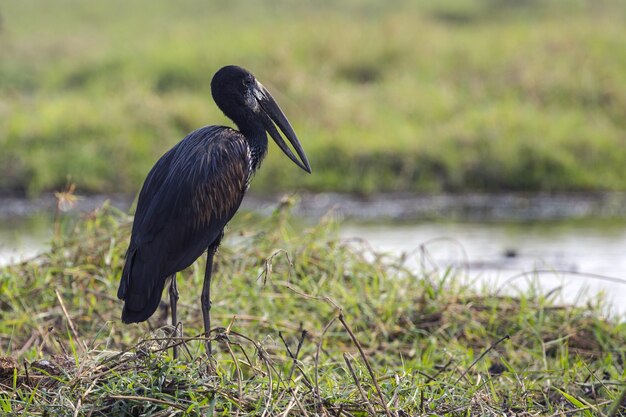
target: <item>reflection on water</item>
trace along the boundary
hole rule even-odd
[[[562,285],[562,301],[572,302],[603,292],[611,299],[616,311],[626,314],[626,284],[601,279],[590,274],[626,279],[626,221],[604,221],[546,222],[522,224],[491,223],[437,222],[405,224],[366,224],[344,223],[339,234],[345,238],[362,238],[369,242],[376,250],[392,252],[396,254],[411,253],[407,261],[412,268],[459,267],[469,271],[468,278],[477,281],[479,285],[501,286],[510,278],[522,272],[545,271],[541,273],[518,278],[506,285],[506,289],[525,289],[528,285],[528,278],[536,278],[545,292]],[[45,249],[53,233],[52,215],[38,214],[10,219],[0,218],[0,265],[25,259]]]
[[[562,288],[560,301],[568,302],[583,301],[603,292],[612,303],[615,311],[626,314],[626,222],[547,222],[526,224],[462,223],[424,223],[408,225],[344,225],[341,230],[341,237],[357,237],[365,239],[377,250],[411,254],[407,260],[410,267],[417,268],[445,268],[451,266],[467,269],[469,279],[492,288],[503,286],[505,290],[526,289],[531,279],[541,284],[541,288],[546,292],[558,287]],[[520,276],[524,271],[530,274]]]

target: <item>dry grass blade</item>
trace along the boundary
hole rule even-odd
[[[471,364],[458,378],[454,384],[458,384],[475,365],[486,355],[494,348],[499,344],[505,340],[509,340],[511,336],[507,335],[501,338],[491,345],[485,350],[483,351],[479,357],[474,360]]]
[[[367,368],[377,393],[380,399],[381,404],[385,411],[385,413],[388,417],[392,417],[391,413],[387,405],[387,403],[383,395],[374,372],[362,348],[360,343],[351,329],[346,322],[342,312],[338,317],[340,321],[346,330],[349,334],[351,338],[358,350]]]
[[[327,323],[323,330],[316,348],[314,366],[315,392],[315,399],[317,406],[315,407],[319,410],[323,410],[323,405],[321,399],[322,397],[320,392],[319,379],[319,365],[320,361],[319,357],[321,349],[322,344],[324,340],[325,335],[337,318],[337,316],[335,316]]]
[[[343,354],[344,359],[349,371],[352,376],[361,397],[366,405],[369,412],[372,416],[376,416],[377,414],[372,405],[368,399],[366,394],[363,389],[351,363],[350,358],[348,352]]]
[[[173,402],[154,398],[150,397],[139,396],[119,395],[110,395],[109,398],[114,399],[122,400],[141,401],[165,405],[171,408],[180,410],[185,412],[185,408]]]
[[[288,355],[292,358],[293,362],[288,375],[287,380],[292,381],[293,373],[296,367],[298,367],[298,357],[302,347],[304,340],[308,333],[306,330],[303,330],[297,346],[295,354],[293,354],[282,334],[282,332],[279,332],[279,336],[286,348]],[[301,374],[307,379],[305,373]]]
[[[615,417],[622,414],[620,410],[623,412],[626,407],[624,406],[626,399],[626,380],[621,383],[624,385],[619,395],[613,402],[607,416],[610,417]]]
[[[236,369],[238,394],[238,399],[243,399],[243,394],[242,381],[243,377],[241,369],[239,365],[239,361],[232,349],[230,343],[227,336],[225,336],[219,339],[224,342],[233,361],[234,365]]]
[[[68,313],[62,298],[58,290],[55,290],[55,293],[67,322],[71,332],[81,352],[83,353],[87,351],[87,347],[80,338],[78,333],[75,327],[73,322]]]

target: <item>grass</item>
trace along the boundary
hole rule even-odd
[[[174,3],[162,1],[102,2],[28,0],[1,4],[0,17],[0,192],[31,195],[62,188],[69,181],[77,183],[81,192],[135,192],[155,160],[188,132],[204,124],[229,124],[209,99],[211,73],[224,64],[237,63],[251,69],[274,93],[294,125],[313,165],[314,175],[302,175],[274,148],[253,184],[253,191],[305,190],[368,193],[387,191],[523,190],[527,191],[626,190],[626,141],[624,119],[626,109],[626,39],[623,35],[626,11],[621,0],[587,1],[559,1],[456,0],[448,2],[385,2],[345,0],[338,2],[244,2],[214,3],[195,0]]]
[[[115,295],[130,226],[128,217],[106,206],[82,220],[61,222],[51,250],[30,261],[0,269],[0,410],[9,415],[123,416],[208,415],[329,415],[333,416],[414,415],[616,416],[624,413],[626,323],[603,315],[606,306],[599,301],[580,306],[562,305],[533,287],[527,292],[508,297],[464,283],[464,271],[453,268],[442,270],[427,263],[422,271],[407,270],[402,259],[372,252],[365,243],[337,240],[330,219],[300,232],[292,229],[288,201],[269,218],[254,221],[242,214],[231,228],[217,258],[217,274],[213,284],[214,361],[206,362],[200,336],[202,323],[198,299],[203,273],[202,260],[179,274],[179,317],[184,324],[183,338],[169,339],[168,308],[166,301],[148,324],[125,326],[119,322],[121,306]],[[182,358],[173,361],[168,348],[173,342],[182,344]]]

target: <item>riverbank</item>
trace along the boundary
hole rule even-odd
[[[347,241],[362,241],[378,252],[407,257],[407,267],[419,270],[427,255],[429,263],[443,269],[454,268],[463,270],[474,287],[497,284],[516,276],[515,287],[527,289],[532,276],[544,292],[559,287],[563,302],[583,304],[600,294],[609,294],[612,313],[626,314],[626,286],[622,283],[626,278],[626,218],[610,208],[622,207],[619,195],[574,196],[570,195],[536,196],[514,195],[426,196],[386,195],[368,199],[336,194],[323,194],[298,197],[270,197],[248,196],[241,211],[232,221],[228,228],[250,226],[272,215],[278,206],[287,206],[294,217],[294,228],[301,231],[314,224],[326,215],[338,220],[339,235]],[[0,266],[23,261],[49,249],[59,229],[59,222],[71,224],[100,208],[105,202],[127,214],[131,198],[123,195],[76,197],[76,205],[69,212],[57,213],[57,199],[51,196],[29,202],[17,199],[0,205],[5,210],[0,210]],[[549,214],[539,217],[535,213]]]
[[[339,415],[468,415],[534,415],[580,413],[609,415],[620,407],[626,327],[614,318],[607,318],[601,302],[580,307],[554,304],[553,295],[531,290],[513,295],[500,295],[487,288],[479,292],[462,284],[457,270],[411,271],[398,258],[374,256],[368,249],[337,240],[332,223],[324,223],[293,234],[286,208],[258,223],[229,230],[229,234],[239,238],[226,241],[217,258],[217,275],[213,283],[214,361],[208,365],[197,337],[202,326],[197,292],[202,283],[202,261],[182,273],[179,281],[179,317],[185,325],[181,360],[172,360],[168,353],[167,302],[155,315],[149,324],[126,326],[119,323],[120,302],[114,298],[131,220],[115,210],[103,209],[67,229],[48,252],[31,261],[0,269],[0,300],[4,316],[0,324],[0,370],[0,406],[5,413],[46,413],[60,415],[99,413],[110,415],[157,413],[276,415],[284,412]]]
[[[333,213],[341,218],[358,221],[415,221],[428,220],[493,221],[508,222],[589,219],[626,219],[626,193],[619,192],[573,193],[469,193],[447,194],[424,193],[420,194],[396,193],[382,193],[365,197],[353,194],[332,193],[300,194],[293,196],[286,194],[276,194],[264,195],[252,192],[247,194],[242,205],[242,209],[264,215],[270,214],[281,201],[288,202],[295,217],[316,220],[329,213]],[[0,219],[10,219],[44,213],[52,215],[59,209],[59,199],[53,194],[46,194],[33,199],[0,197]],[[71,204],[64,206],[63,211],[86,213],[101,207],[107,200],[112,206],[125,212],[129,211],[134,198],[132,194],[111,194],[107,195],[73,195]]]
[[[462,193],[452,194],[430,193],[415,194],[403,193],[381,193],[365,197],[352,194],[331,193],[303,194],[295,198],[293,211],[296,216],[307,218],[318,218],[331,212],[345,219],[364,221],[402,221],[440,220],[522,222],[576,219],[626,219],[626,193],[597,193]],[[244,208],[268,214],[276,204],[277,198],[252,194],[246,197]]]
[[[261,222],[281,206],[289,207],[297,230],[303,230],[326,216],[338,220],[340,237],[350,241],[363,240],[375,250],[397,256],[407,256],[407,266],[418,270],[426,253],[430,262],[441,268],[461,268],[478,289],[484,283],[495,283],[519,274],[525,275],[515,283],[527,289],[527,278],[542,270],[540,284],[545,292],[557,286],[562,287],[563,301],[582,304],[599,293],[609,294],[614,312],[622,314],[626,311],[621,305],[626,305],[626,287],[621,283],[626,277],[626,216],[620,214],[626,205],[621,203],[622,194],[594,195],[438,195],[414,196],[386,194],[371,198],[334,194],[296,196],[246,196],[242,210],[228,226],[237,228]],[[104,202],[127,214],[132,201],[128,195],[73,197],[76,205],[66,212],[57,212],[57,198],[49,196],[33,201],[15,200],[0,201],[0,265],[18,262],[49,249],[59,228],[59,222],[72,224],[101,207]]]

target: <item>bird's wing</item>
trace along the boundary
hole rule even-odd
[[[224,227],[237,210],[242,200],[249,174],[250,155],[247,143],[240,133],[228,128],[211,126],[200,129],[190,134],[175,146],[158,161],[148,175],[139,196],[128,253],[117,296],[126,301],[123,316],[125,322],[142,321],[148,318],[158,306],[166,279],[172,274],[189,266],[220,236]]]

